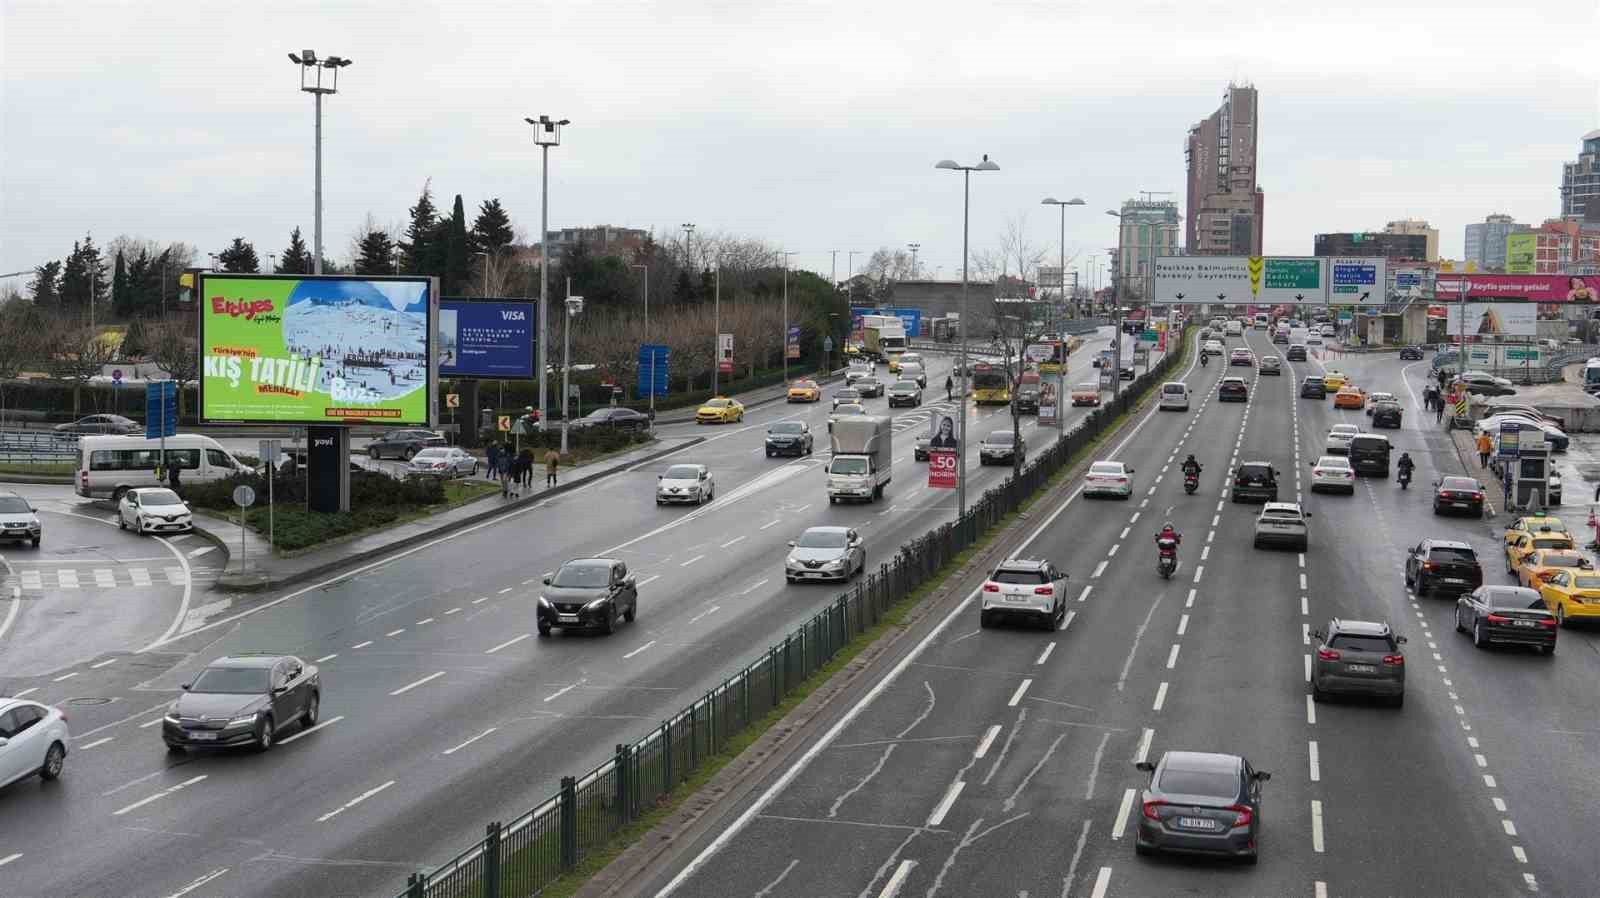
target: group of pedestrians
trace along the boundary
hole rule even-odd
[[[492,480],[498,479],[502,487],[502,498],[519,498],[524,490],[531,491],[534,483],[535,454],[532,448],[523,448],[519,453],[511,447],[495,441],[486,448],[487,477]],[[558,481],[557,475],[560,462],[560,453],[552,447],[545,454],[546,488],[557,486]]]

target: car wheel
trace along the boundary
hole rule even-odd
[[[1568,626],[1566,617],[1564,604],[1558,604],[1555,615],[1558,627],[1564,628]]]
[[[771,459],[774,455],[774,452],[769,449],[766,452],[766,457]]]
[[[320,693],[313,692],[303,713],[301,721],[303,729],[308,729],[315,725],[319,717],[320,709]]]
[[[41,539],[32,539],[31,544],[34,549],[38,549],[40,547]]]
[[[47,752],[43,763],[39,771],[40,779],[47,781],[53,781],[59,778],[64,767],[65,750],[60,742],[53,742]]]
[[[551,627],[548,623],[540,622],[537,626],[537,632],[540,637],[549,637],[551,634]]]
[[[136,518],[134,529],[134,531],[137,535],[144,536],[144,527],[142,519]]]
[[[1137,856],[1148,857],[1154,854],[1154,849],[1137,841],[1135,843],[1135,851]]]
[[[1321,703],[1325,699],[1325,694],[1318,685],[1314,677],[1311,683],[1311,695],[1314,702]]]
[[[265,716],[257,726],[255,738],[257,751],[264,752],[270,750],[275,740],[275,725],[271,716]]]
[[[380,454],[378,448],[374,446],[368,446],[368,452],[369,458],[376,460],[380,459]]]
[[[1540,646],[1539,650],[1542,655],[1548,657],[1552,656],[1555,652],[1555,644],[1552,644],[1544,646]]]
[[[1258,864],[1258,853],[1252,853],[1247,855],[1242,856],[1241,860],[1245,865],[1254,866]]]
[[[1403,707],[1404,703],[1404,693],[1391,697],[1388,703],[1390,707],[1398,709]]]
[[[1466,632],[1466,627],[1463,627],[1459,605],[1456,607],[1454,617],[1454,628],[1458,633],[1462,633]]]
[[[184,746],[167,741],[166,746],[168,753],[173,754],[183,754],[187,752]]]
[[[1254,538],[1253,541],[1253,548],[1258,549],[1262,548],[1262,544],[1260,538]]]
[[[991,626],[991,617],[989,611],[980,611],[980,628],[987,628]]]
[[[1475,620],[1472,629],[1472,636],[1474,647],[1483,648],[1486,643],[1482,633],[1482,627],[1481,622]]]

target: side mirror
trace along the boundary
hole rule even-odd
[[[1304,518],[1309,518],[1313,517],[1313,513],[1308,511],[1303,511],[1302,513]]]
[[[792,548],[796,547],[796,541],[791,540],[787,542],[787,545]]]
[[[553,577],[549,575],[545,575],[542,579],[543,585],[549,585],[552,583]]]
[[[1127,468],[1127,473],[1131,474],[1136,472],[1134,468],[1130,467]]]
[[[1140,761],[1135,764],[1136,768],[1144,772],[1153,773],[1156,765],[1152,762],[1148,761]]]
[[[193,684],[191,683],[184,683],[180,685],[181,689],[185,691],[189,691]]]
[[[658,481],[660,481],[664,480],[664,475],[658,475]]]
[[[1271,776],[1270,772],[1261,771],[1253,772],[1253,779],[1260,782],[1265,782],[1270,780]]]
[[[1396,637],[1396,643],[1400,645],[1404,645],[1408,642],[1408,638],[1404,636]]]

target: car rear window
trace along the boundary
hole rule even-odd
[[[1184,394],[1188,389],[1182,384],[1167,384],[1163,386],[1163,392],[1169,394]]]
[[[1436,563],[1458,563],[1477,564],[1476,556],[1472,549],[1464,547],[1434,547],[1429,550],[1428,561]]]
[[[1297,521],[1301,519],[1300,514],[1295,511],[1288,509],[1267,509],[1262,512],[1263,517],[1289,521]]]
[[[1592,575],[1579,575],[1574,578],[1575,587],[1581,589],[1600,589],[1600,576]]]
[[[1353,451],[1388,452],[1390,447],[1389,441],[1380,437],[1364,436],[1355,436],[1350,443]]]
[[[1544,537],[1540,538],[1536,538],[1531,542],[1534,549],[1555,549],[1568,547],[1572,544],[1572,540],[1567,537]]]
[[[1162,772],[1158,785],[1164,792],[1223,797],[1237,796],[1238,791],[1238,782],[1236,774],[1224,771],[1205,771],[1174,769],[1169,768]]]
[[[1451,491],[1478,492],[1478,482],[1472,479],[1461,477],[1445,477],[1441,484],[1441,489]]]
[[[1098,475],[1120,475],[1124,472],[1121,463],[1107,462],[1098,462],[1091,465],[1090,473]]]
[[[1585,560],[1578,556],[1564,555],[1552,555],[1541,559],[1542,566],[1554,568],[1580,568],[1584,566]]]
[[[1002,568],[996,570],[991,578],[993,582],[1005,584],[1040,584],[1049,582],[1048,578],[1041,570],[1023,570]]]
[[[1266,480],[1271,478],[1271,470],[1269,466],[1263,465],[1252,465],[1248,464],[1239,466],[1237,474],[1238,478],[1242,480]]]
[[[1378,653],[1392,653],[1395,647],[1388,638],[1380,636],[1353,634],[1337,634],[1329,642],[1329,648],[1344,649],[1354,651]]]

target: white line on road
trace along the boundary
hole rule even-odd
[[[1327,886],[1325,882],[1320,880],[1314,882],[1314,898],[1328,898]]]
[[[445,755],[450,755],[487,736],[498,729],[495,727],[490,727],[482,732],[453,747],[442,752]]]
[[[1306,575],[1302,572],[1299,576],[1299,581],[1300,589],[1303,591],[1308,589]]]
[[[360,795],[338,808],[323,815],[316,820],[320,823],[325,822],[360,803],[380,793],[394,784],[395,780],[390,780],[379,786],[375,787]]]
[[[1134,763],[1141,763],[1147,760],[1154,732],[1153,728],[1143,728],[1141,738],[1134,759]]]
[[[1119,535],[1119,539],[1126,539],[1131,529],[1130,527],[1124,527]]]
[[[107,736],[78,747],[80,751],[90,749],[100,745],[114,740],[114,736]]]
[[[1220,522],[1220,514],[1216,514],[1213,518],[1211,525],[1212,529],[1218,526]]]
[[[352,650],[360,649],[369,646],[373,644],[373,641],[369,640],[352,646]]]
[[[1309,769],[1310,781],[1315,782],[1320,781],[1320,770],[1319,749],[1317,741],[1311,740],[1309,743]]]
[[[703,553],[702,555],[698,555],[686,561],[680,563],[680,567],[686,567],[695,563],[702,559],[706,556]]]
[[[721,609],[720,606],[713,606],[696,615],[687,622],[691,624]]]
[[[22,853],[14,853],[4,857],[0,857],[0,866],[4,866],[17,860],[24,856]]]
[[[774,520],[758,528],[760,530],[765,530],[777,525],[782,522],[782,518],[777,520]]]
[[[965,781],[957,780],[949,786],[944,796],[927,820],[926,827],[937,827],[941,824],[951,808],[965,787]]]
[[[661,575],[655,574],[644,580],[640,581],[636,584],[636,588],[645,586],[661,578]]]
[[[1320,800],[1311,800],[1312,829],[1312,843],[1315,853],[1323,853],[1325,849],[1323,831],[1323,819],[1322,804]]]
[[[1310,637],[1309,622],[1302,622],[1302,645],[1310,645]]]
[[[114,812],[113,816],[121,816],[147,804],[180,791],[185,788],[207,779],[207,775],[198,775],[124,807]]]
[[[1521,846],[1513,846],[1512,850],[1514,855],[1519,862],[1524,864],[1528,863],[1526,854],[1524,850]]]
[[[531,638],[531,634],[525,633],[486,650],[485,654],[493,654],[505,648]]]
[[[1194,578],[1192,582],[1199,583],[1202,577],[1204,569],[1204,565],[1199,565],[1196,569]]]
[[[1162,681],[1159,685],[1153,705],[1153,711],[1162,711],[1168,688],[1168,682]]]
[[[1133,805],[1135,797],[1135,789],[1129,788],[1124,792],[1114,824],[1111,836],[1112,840],[1120,840],[1122,836],[1127,823],[1128,817]]]
[[[508,587],[498,590],[498,594],[502,595],[511,592],[515,587]]]
[[[416,622],[416,625],[419,626],[430,624],[436,620],[434,617],[430,617],[423,619]]]
[[[1177,635],[1181,636],[1185,635],[1189,620],[1189,614],[1181,614],[1180,621],[1177,630]]]
[[[429,682],[445,675],[445,671],[439,671],[389,693],[390,696],[399,696]]]
[[[1180,648],[1180,644],[1175,644],[1171,646],[1166,665],[1168,669],[1174,668],[1179,654]]]
[[[320,664],[338,657],[338,653],[332,653],[321,657],[314,660],[313,663]]]
[[[1481,768],[1487,767],[1487,761],[1485,756],[1480,753],[1475,753],[1474,756],[1475,763]]]
[[[984,758],[1001,729],[1001,725],[991,725],[986,732],[976,749],[974,755],[975,760]]]
[[[748,537],[741,535],[721,544],[719,547],[725,549],[742,541]]]
[[[161,723],[165,717],[158,717],[139,725],[138,728],[145,729]]]
[[[405,628],[399,628],[385,634],[386,636],[391,638],[405,632]]]
[[[759,581],[758,581],[739,593],[740,596],[748,595],[770,582],[770,578],[765,578]]]
[[[1305,568],[1305,555],[1302,551],[1302,553],[1298,553],[1298,563],[1300,568]]]
[[[1031,686],[1032,678],[1025,678],[1018,686],[1008,703],[1008,707],[1016,707],[1030,686]]]
[[[1053,651],[1056,646],[1056,642],[1050,642],[1044,649],[1036,660],[1035,665],[1043,665]]]
[[[56,677],[51,682],[61,682],[78,676],[78,672],[72,672]]]
[[[655,640],[651,640],[643,645],[621,656],[625,659],[629,659],[643,652],[658,642]]]
[[[1308,693],[1305,697],[1305,704],[1307,721],[1308,725],[1316,725],[1316,717],[1314,704],[1312,696]]]
[[[90,665],[90,669],[100,669],[114,663],[118,659],[114,658],[110,658]]]
[[[182,888],[165,898],[182,898],[186,895],[227,873],[230,868],[218,868],[193,880]]]
[[[1311,679],[1312,670],[1311,655],[1306,653],[1303,657],[1304,680],[1309,683]]]
[[[1060,630],[1065,631],[1076,617],[1077,612],[1073,611],[1069,611],[1063,620]]]
[[[321,730],[345,719],[345,715],[340,715],[299,731],[289,737],[279,740],[278,745],[282,745],[290,743],[310,734]]]
[[[1502,827],[1506,835],[1513,837],[1517,836],[1516,828],[1513,821],[1509,819],[1501,819]]]
[[[480,604],[486,601],[488,601],[489,597],[485,596],[477,599],[473,600],[472,604]]]
[[[1092,585],[1086,585],[1081,592],[1077,600],[1079,602],[1085,602],[1092,589]]]
[[[1494,776],[1485,774],[1483,778],[1486,787],[1492,789],[1497,788],[1497,784]]]
[[[1109,562],[1104,560],[1102,560],[1096,567],[1091,576],[1092,579],[1098,579],[1102,574],[1106,568]]]
[[[458,606],[450,609],[443,613],[447,616],[458,613],[462,611],[462,608]]]
[[[879,894],[878,898],[895,898],[899,893],[910,873],[917,863],[913,860],[902,860],[895,871],[886,883],[883,890]]]
[[[554,693],[542,700],[547,703],[560,697],[575,688],[582,681],[578,681],[566,686]]]
[[[1120,543],[1117,543],[1112,546],[1108,552],[1108,558],[1115,556],[1120,547]]]
[[[1110,866],[1104,866],[1099,869],[1091,894],[1090,898],[1105,898],[1109,885],[1112,869]]]
[[[1308,604],[1308,597],[1304,595],[1300,596],[1301,610],[1302,615],[1309,615]]]
[[[1197,590],[1193,588],[1191,588],[1188,593],[1185,607],[1188,608],[1192,607],[1196,598]]]
[[[198,548],[187,553],[189,558],[196,558],[209,553],[215,550],[217,546],[211,545]]]
[[[1211,546],[1209,545],[1203,546],[1201,560],[1203,561],[1208,560]]]

